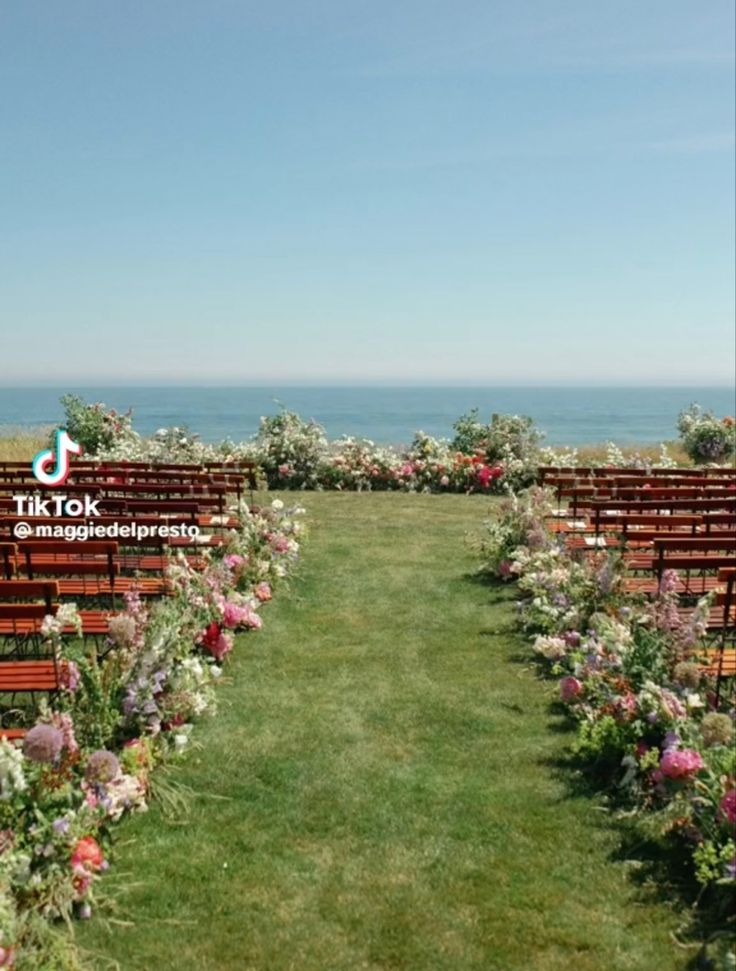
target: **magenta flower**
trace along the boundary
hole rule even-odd
[[[498,567],[498,575],[503,579],[508,579],[511,575],[511,567],[512,565],[510,560],[503,560]]]
[[[725,793],[719,804],[720,816],[731,825],[736,825],[736,787]]]
[[[477,478],[482,487],[486,488],[493,476],[492,469],[487,466],[482,466],[477,473]]]
[[[564,677],[560,682],[560,695],[563,702],[570,705],[583,691],[583,684],[576,678],[572,676]]]
[[[672,779],[686,779],[694,775],[703,768],[704,764],[699,752],[693,749],[685,749],[667,748],[660,758],[660,770],[665,777]]]
[[[213,621],[206,629],[200,637],[199,641],[214,658],[218,663],[222,661],[226,654],[232,650],[232,639],[222,632],[220,625]]]

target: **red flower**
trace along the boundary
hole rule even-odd
[[[217,661],[221,662],[226,654],[232,649],[232,642],[222,631],[220,624],[216,622],[211,622],[200,639],[200,642]]]
[[[97,841],[91,836],[87,836],[80,839],[75,846],[71,856],[71,864],[73,869],[88,872],[99,870],[105,862],[103,853]]]

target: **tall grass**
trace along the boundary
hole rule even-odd
[[[644,459],[650,460],[653,464],[657,464],[661,458],[661,444],[643,444],[639,445],[620,446],[620,451],[627,460]],[[581,445],[577,448],[578,464],[582,466],[599,463],[605,466],[607,455],[607,445],[603,444]],[[686,467],[691,466],[692,462],[678,441],[669,441],[665,443],[669,455],[679,467]]]
[[[1,426],[0,431],[0,461],[11,462],[30,461],[37,452],[48,445],[51,428],[37,427],[27,428],[8,426]]]

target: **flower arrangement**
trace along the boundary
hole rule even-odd
[[[49,648],[59,659],[65,687],[54,699],[54,708],[41,704],[37,718],[19,746],[0,739],[0,968],[26,961],[39,936],[25,933],[28,916],[47,922],[91,915],[96,885],[108,867],[111,827],[127,813],[145,811],[151,794],[151,778],[156,766],[186,748],[196,719],[217,709],[215,687],[228,654],[237,649],[236,632],[258,629],[263,622],[259,612],[298,558],[302,510],[277,500],[259,511],[240,507],[238,528],[229,531],[225,545],[204,552],[204,569],[194,570],[183,555],[172,559],[166,573],[173,595],[146,605],[134,592],[125,597],[125,608],[110,619],[107,643],[101,655],[77,638],[70,640],[61,633],[80,623],[74,605],[64,605],[55,617],[46,618],[42,631]],[[44,953],[45,967],[75,968],[70,956],[51,959]]]
[[[257,464],[269,489],[328,489],[361,491],[396,490],[411,492],[500,492],[530,484],[536,475],[540,434],[528,417],[494,415],[486,426],[478,422],[476,412],[459,420],[455,428],[474,421],[477,433],[458,432],[453,441],[432,438],[419,430],[408,448],[398,449],[380,446],[369,440],[346,437],[330,442],[323,428],[316,421],[302,419],[298,414],[282,409],[278,414],[261,418],[259,430],[253,441],[237,444],[227,441],[214,445],[204,443],[183,428],[159,429],[151,438],[144,438],[132,428],[128,414],[119,434],[106,434],[88,435],[86,451],[102,460],[201,463],[215,461],[249,461]],[[68,430],[98,426],[102,416],[114,414],[101,404],[88,405],[77,398],[64,397]]]
[[[607,789],[645,824],[654,825],[672,844],[688,848],[694,874],[716,907],[722,907],[736,884],[736,752],[733,747],[735,710],[718,704],[713,686],[696,663],[702,654],[710,597],[702,598],[684,621],[678,612],[677,575],[666,570],[656,595],[648,599],[622,594],[620,562],[601,552],[576,559],[544,525],[545,503],[536,489],[503,504],[496,519],[488,524],[480,544],[484,571],[502,579],[517,578],[519,592],[518,617],[544,670],[557,681],[558,698],[578,728],[576,751]]]
[[[705,411],[696,403],[679,415],[678,427],[683,447],[692,460],[697,463],[721,463],[733,461],[736,456],[736,423],[733,417],[718,418],[710,411]]]

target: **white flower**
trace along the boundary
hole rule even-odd
[[[278,499],[274,499],[271,504],[271,508],[275,511],[279,511],[283,509],[284,505],[283,501]]]
[[[184,733],[178,733],[174,735],[174,743],[176,751],[180,752],[187,746],[189,739],[188,734]]]
[[[8,801],[16,794],[26,790],[27,785],[23,769],[23,756],[20,750],[4,738],[0,740],[0,800]]]
[[[696,693],[693,693],[686,695],[685,700],[686,706],[689,711],[700,709],[705,707],[705,701]]]

